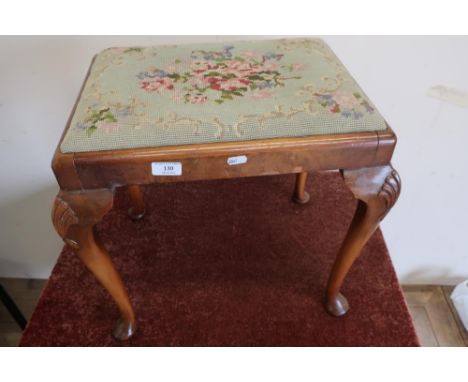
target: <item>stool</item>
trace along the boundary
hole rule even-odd
[[[396,142],[396,136],[332,51],[320,39],[284,39],[208,44],[148,47],[109,48],[95,56],[51,165],[61,188],[53,205],[52,219],[58,233],[108,291],[120,309],[121,317],[113,332],[114,338],[128,339],[136,330],[136,319],[126,290],[104,246],[100,244],[93,228],[112,207],[116,187],[128,187],[132,203],[128,213],[134,219],[140,219],[146,212],[139,185],[155,183],[271,175],[289,173],[297,174],[292,199],[298,203],[307,203],[310,195],[304,190],[308,171],[340,170],[346,184],[358,200],[356,213],[331,270],[325,296],[325,308],[331,315],[342,316],[350,306],[339,290],[351,266],[378,225],[397,200],[400,190],[400,179],[390,162]]]

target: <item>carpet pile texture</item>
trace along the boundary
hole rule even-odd
[[[123,277],[138,319],[138,329],[133,338],[123,342],[115,341],[110,334],[119,313],[110,297],[67,246],[63,250],[21,340],[21,346],[353,346],[418,346],[418,340],[380,230],[375,233],[352,268],[342,290],[352,306],[346,317],[336,318],[326,313],[323,307],[324,289],[331,266],[354,212],[356,202],[338,173],[310,173],[307,185],[311,198],[307,205],[296,205],[291,200],[294,175],[166,184],[143,187],[148,212],[141,221],[132,221],[127,214],[129,199],[124,189],[117,191],[114,207],[97,226],[97,231]]]

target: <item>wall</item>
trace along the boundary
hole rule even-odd
[[[324,37],[361,85],[399,136],[394,162],[404,182],[401,199],[382,225],[400,280],[405,283],[435,283],[452,284],[468,278],[468,222],[466,218],[468,182],[468,109],[427,96],[431,86],[442,85],[468,93],[468,37]],[[50,223],[50,206],[57,189],[50,167],[50,160],[76,97],[92,56],[101,49],[111,46],[141,45],[193,41],[209,41],[219,39],[215,37],[39,37],[0,37],[0,276],[46,278],[50,272],[62,246]],[[461,93],[460,103],[467,102]]]

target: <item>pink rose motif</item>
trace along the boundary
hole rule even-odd
[[[333,94],[333,100],[341,107],[348,109],[353,109],[356,105],[360,104],[353,94],[340,91],[338,91]]]
[[[168,78],[154,78],[156,79],[151,79],[145,80],[140,82],[140,87],[145,90],[149,92],[155,92],[159,94],[165,89],[169,90],[173,90],[174,86],[172,80]]]
[[[265,91],[256,91],[258,92],[254,92],[250,97],[252,99],[256,100],[267,99],[272,98],[273,94],[271,92]]]
[[[110,134],[109,133],[118,131],[119,127],[118,123],[112,122],[106,122],[100,121],[96,123],[96,127],[101,130],[104,130],[106,134]]]
[[[220,77],[207,77],[203,79],[209,84],[210,88],[214,90],[221,90],[221,84],[222,78]]]
[[[263,54],[254,50],[242,50],[236,52],[235,47],[231,46],[218,51],[207,51],[203,50],[191,52],[190,59],[181,57],[165,65],[164,70],[154,66],[149,66],[146,70],[142,70],[135,76],[139,79],[138,86],[145,91],[160,94],[168,90],[172,91],[170,96],[174,102],[197,104],[202,104],[210,100],[219,104],[233,101],[242,96],[246,96],[252,99],[266,99],[274,97],[274,88],[285,85],[286,81],[302,78],[288,74],[293,71],[301,68],[302,64],[291,64],[285,65],[280,62],[285,54],[274,52],[267,52]],[[333,95],[328,95],[328,104],[337,106],[339,112],[338,101],[343,107],[354,104],[356,100],[352,95],[337,93],[334,100]]]

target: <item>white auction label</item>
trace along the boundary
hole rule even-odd
[[[182,164],[179,162],[152,162],[152,175],[157,176],[181,176],[182,174]]]
[[[230,165],[236,165],[243,164],[247,162],[247,157],[244,155],[242,156],[229,157],[227,160],[227,163]]]

